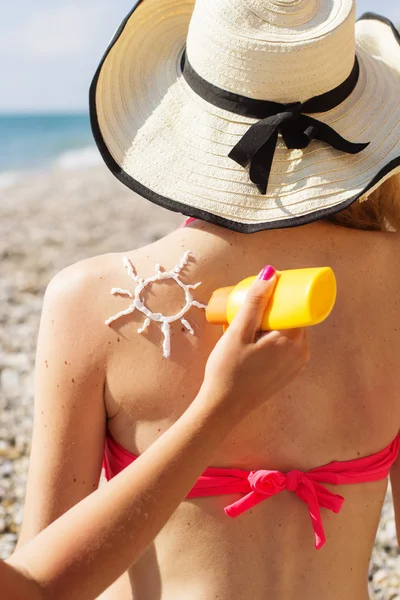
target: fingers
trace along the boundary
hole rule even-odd
[[[254,342],[258,331],[260,330],[263,317],[276,285],[277,277],[275,269],[270,266],[266,266],[254,282],[249,290],[245,301],[233,321],[230,327],[241,334],[243,340],[247,343]]]
[[[308,336],[306,328],[299,328],[295,329],[280,331],[273,331],[264,333],[257,341],[257,345],[260,349],[263,348],[267,349],[270,348],[271,342],[278,346],[285,347],[293,354],[297,357],[300,367],[304,367],[308,363],[310,356],[310,350]]]

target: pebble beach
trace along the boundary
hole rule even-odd
[[[146,201],[129,191],[110,174],[105,167],[97,165],[79,169],[53,169],[46,171],[35,171],[0,187],[0,477],[0,558],[6,558],[15,547],[21,522],[29,457],[33,415],[35,347],[44,292],[50,279],[65,266],[90,256],[112,252],[120,252],[147,244],[164,235],[182,222],[182,216],[164,210]],[[389,490],[383,511],[370,568],[370,590],[372,600],[400,600],[400,556],[397,545],[393,509]]]

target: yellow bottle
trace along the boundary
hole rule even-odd
[[[333,270],[327,266],[320,268],[307,268],[277,272],[278,279],[273,296],[264,315],[261,329],[265,331],[270,330],[281,330],[315,325],[325,320],[331,312],[335,303],[337,289],[335,276]],[[249,288],[256,277],[249,277],[233,287],[221,288],[213,293],[206,311],[207,320],[211,323],[226,326],[231,323],[245,299]]]

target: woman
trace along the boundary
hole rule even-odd
[[[397,330],[399,283],[397,262],[399,214],[396,173],[400,166],[399,77],[400,51],[398,34],[387,20],[368,14],[354,26],[355,8],[353,0],[245,0],[198,0],[194,7],[191,0],[148,0],[138,3],[116,35],[100,65],[91,90],[92,125],[99,149],[113,173],[125,184],[153,201],[198,219],[148,247],[118,255],[98,257],[72,267],[58,275],[48,291],[38,348],[36,417],[22,543],[96,488],[106,443],[105,464],[108,478],[118,473],[175,422],[199,389],[206,358],[220,335],[197,306],[170,327],[165,315],[176,315],[184,305],[184,293],[173,279],[162,279],[157,264],[180,271],[182,255],[190,250],[192,258],[184,273],[184,284],[204,283],[192,295],[202,305],[216,288],[232,285],[259,270],[266,260],[281,269],[330,265],[338,279],[338,300],[331,318],[310,332],[311,362],[303,374],[234,430],[212,457],[211,465],[228,471],[212,473],[208,489],[196,485],[189,499],[181,504],[148,551],[109,594],[109,598],[151,600],[218,598],[222,600],[262,599],[331,600],[367,600],[368,563],[391,469],[396,503],[400,486],[395,461],[398,454],[400,413],[396,361],[400,344]],[[156,273],[151,295],[134,295]]]
[[[3,599],[41,600],[45,598],[90,600],[109,585],[140,557],[205,468],[215,449],[235,426],[259,406],[262,398],[283,386],[304,366],[308,356],[306,336],[303,329],[285,333],[273,332],[260,336],[259,332],[262,316],[266,308],[276,280],[273,267],[266,267],[250,291],[247,300],[226,334],[218,343],[207,362],[206,373],[200,392],[184,414],[145,454],[116,477],[113,482],[88,497],[54,523],[5,563],[0,560],[0,573]],[[244,401],[241,387],[253,388]],[[231,390],[231,379],[237,379],[239,386]]]

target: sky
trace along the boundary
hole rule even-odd
[[[87,110],[88,87],[99,61],[115,30],[134,4],[134,0],[5,0],[2,4],[0,26],[0,112],[81,112]],[[387,16],[396,23],[400,24],[400,0],[358,0],[358,13],[373,11]]]

